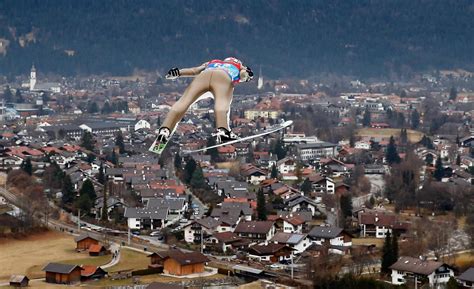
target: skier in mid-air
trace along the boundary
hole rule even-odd
[[[220,143],[238,139],[238,136],[233,133],[229,125],[229,119],[230,107],[233,96],[234,84],[241,82],[247,82],[253,79],[253,71],[248,67],[243,65],[241,61],[232,57],[221,60],[212,60],[197,67],[180,69],[176,68],[170,69],[166,78],[176,78],[182,76],[195,77],[182,96],[171,108],[158,132],[157,141],[163,144],[167,142],[176,128],[177,124],[182,118],[190,106],[199,99],[201,95],[207,92],[211,92],[214,97],[215,106],[214,110],[217,130],[215,134],[217,142]]]

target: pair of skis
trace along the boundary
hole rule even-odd
[[[220,143],[209,147],[205,147],[200,149],[194,150],[186,150],[182,152],[185,154],[189,154],[206,151],[207,150],[220,147],[222,146],[229,145],[249,140],[267,135],[289,127],[293,122],[292,120],[288,120],[271,128],[265,130],[261,132],[251,136],[249,136],[223,143]],[[171,134],[167,141],[163,143],[158,140],[158,138],[155,140],[149,150],[150,151],[159,155],[163,152],[170,140],[172,136]]]

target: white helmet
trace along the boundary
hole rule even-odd
[[[241,65],[243,65],[241,61],[239,59],[232,57],[227,57],[229,58],[226,58],[225,57],[224,62],[231,62]]]

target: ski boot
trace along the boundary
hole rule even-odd
[[[217,132],[213,134],[212,135],[216,137],[216,143],[218,144],[227,142],[239,139],[239,137],[235,134],[229,130],[225,128],[221,127],[220,126],[217,130]]]
[[[167,143],[169,139],[171,133],[169,129],[170,128],[165,127],[161,127],[158,132],[157,141],[160,143]]]

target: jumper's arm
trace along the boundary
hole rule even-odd
[[[207,62],[197,67],[195,67],[179,69],[180,75],[181,76],[191,76],[189,77],[195,76],[199,74],[206,68]]]

